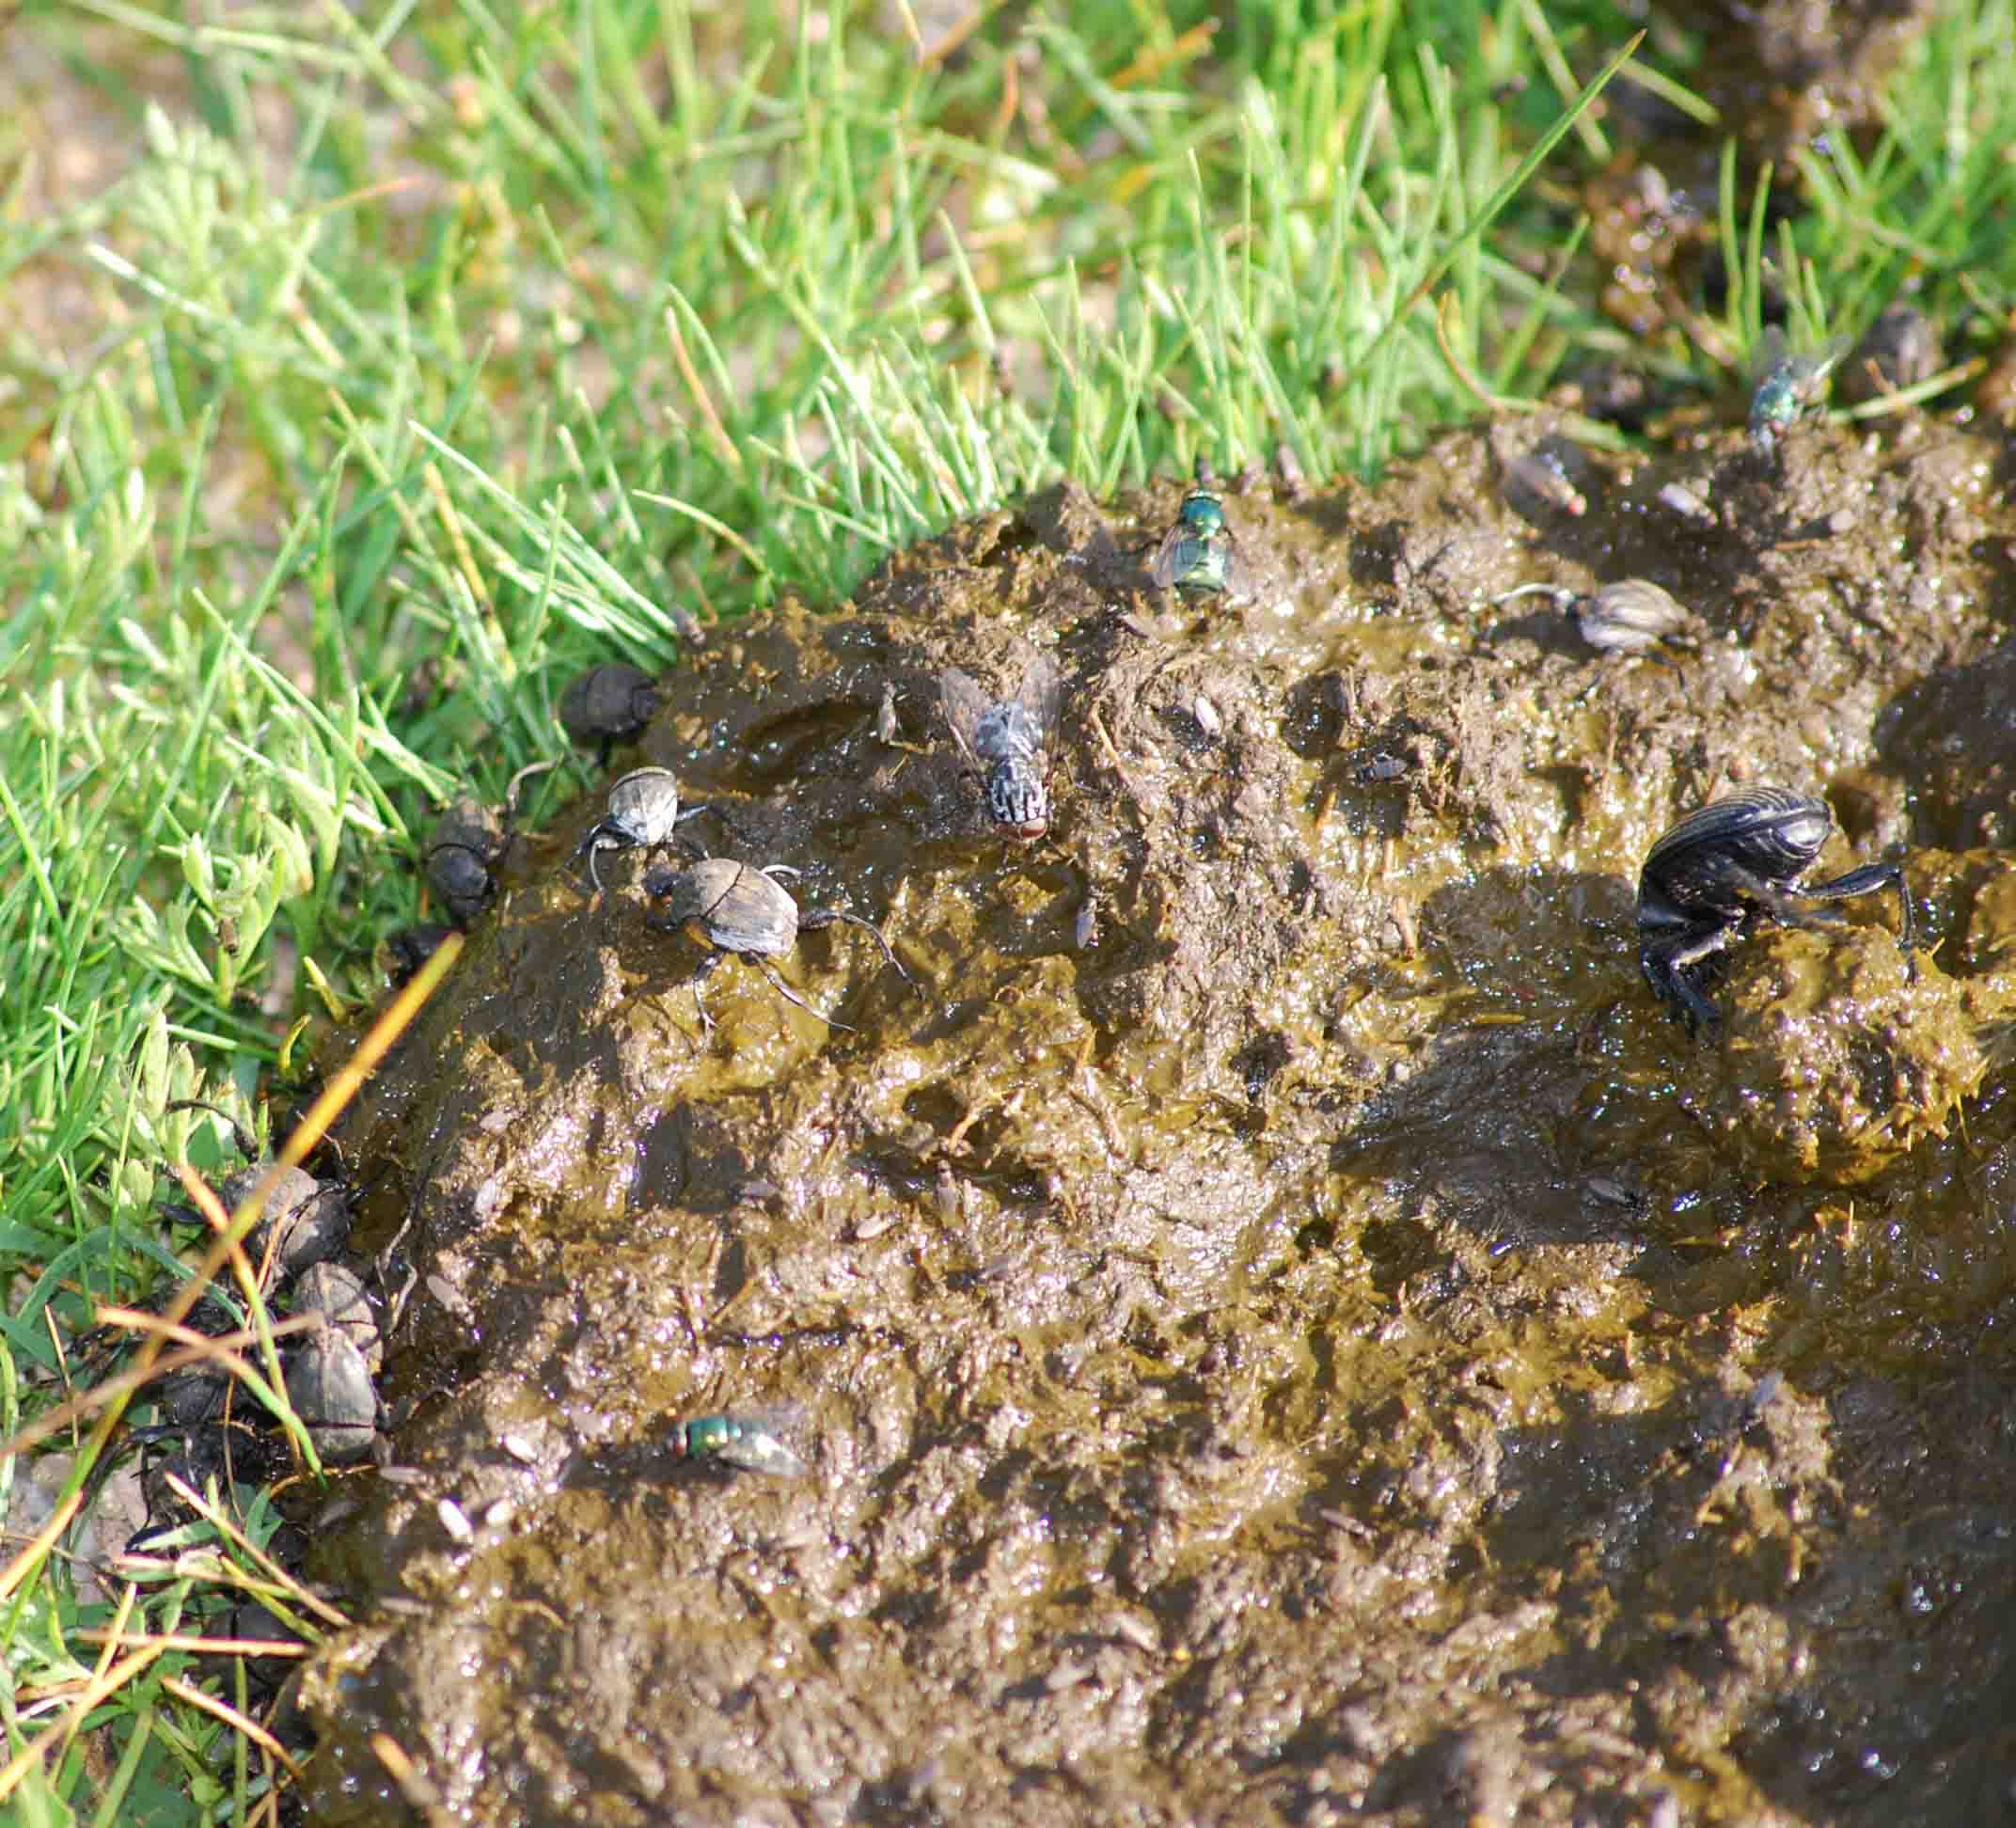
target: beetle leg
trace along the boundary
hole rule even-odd
[[[793,992],[763,959],[753,954],[745,954],[767,978],[775,990],[786,1001],[812,1015],[829,1027],[850,1032],[858,1032],[850,1025],[835,1020]]]
[[[723,808],[711,802],[699,802],[682,809],[674,824],[681,824],[690,817],[702,812],[712,813],[731,834],[745,840],[748,835],[729,814]]]
[[[1899,901],[1901,946],[1912,976],[1915,977],[1914,953],[1915,949],[1914,916],[1908,885],[1900,863],[1865,865],[1829,881],[1803,889],[1799,893],[1813,900],[1840,900],[1873,892],[1890,885],[1896,888]]]
[[[240,1121],[214,1104],[199,1099],[179,1099],[165,1105],[165,1113],[195,1109],[207,1111],[223,1119],[230,1127],[234,1143],[248,1164],[256,1159],[259,1154],[258,1145],[245,1127]]]
[[[1651,986],[1688,1025],[1690,1033],[1698,1034],[1704,1027],[1712,1032],[1720,1026],[1720,1015],[1686,969],[1725,948],[1740,930],[1736,924],[1706,923],[1685,928],[1672,938],[1641,944],[1641,967]]]
[[[818,908],[801,911],[799,921],[800,930],[823,928],[836,922],[843,922],[861,927],[874,937],[889,962],[906,982],[913,982],[878,927],[864,919],[837,909]]]
[[[719,965],[725,954],[719,951],[710,948],[703,953],[701,960],[689,980],[693,986],[697,1013],[701,1023],[704,1036],[711,1036],[714,1025],[702,1001],[700,985]]]
[[[1804,890],[1787,890],[1732,861],[1725,865],[1715,886],[1732,890],[1780,922],[1795,927],[1813,927],[1843,924],[1844,916],[1800,907],[1800,899],[1812,897],[1813,891]]]
[[[518,796],[522,785],[528,779],[548,771],[559,764],[557,759],[529,764],[518,770],[512,778],[507,789],[505,803],[507,819],[515,819]]]
[[[1655,990],[1675,1013],[1686,1021],[1690,1033],[1697,1036],[1705,1028],[1711,1033],[1720,1027],[1720,1014],[1683,967],[1667,958],[1648,956],[1644,962],[1645,973]]]
[[[1521,586],[1488,600],[1494,607],[1530,594],[1545,594],[1552,600],[1556,607],[1565,610],[1581,599],[1579,593],[1568,588],[1543,583],[1534,583]]]

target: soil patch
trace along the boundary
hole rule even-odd
[[[1796,425],[1766,464],[1732,431],[1658,461],[1575,458],[1583,514],[1507,490],[1532,425],[1449,435],[1375,491],[1227,490],[1250,592],[1179,604],[1148,590],[1142,555],[1176,511],[1174,485],[1103,508],[1060,488],[897,557],[834,611],[791,605],[698,651],[612,772],[655,764],[720,812],[685,825],[718,855],[795,867],[797,900],[878,922],[916,984],[845,924],[806,933],[777,971],[833,1029],[731,958],[695,990],[700,947],[650,925],[644,852],[603,853],[601,901],[570,862],[608,781],[551,832],[514,841],[462,963],[351,1115],[345,1148],[391,1170],[358,1234],[416,1278],[387,1347],[399,1480],[355,1479],[319,1567],[367,1618],[309,1671],[314,1820],[378,1822],[402,1806],[370,1740],[389,1733],[462,1821],[1643,1821],[1665,1792],[1689,1820],[1975,1822],[2006,1809],[2011,1777],[2016,1214],[2016,859],[2008,842],[2011,451],[1987,434],[1906,417],[1879,437]],[[1902,844],[1928,942],[1907,972],[1887,896],[1848,905],[1848,928],[1746,941],[1717,987],[1724,1038],[1692,1043],[1640,979],[1632,918],[1637,861],[1675,816],[1744,780],[1826,793],[1840,823],[1829,874]],[[1050,834],[1028,846],[995,836],[936,706],[946,666],[1007,689],[1040,647],[1065,676]],[[1485,600],[1528,581],[1593,587],[1640,575],[1696,611],[1701,649],[1675,662],[1595,656],[1564,615]],[[682,1461],[676,1421],[767,1411],[810,1468],[776,1480]]]

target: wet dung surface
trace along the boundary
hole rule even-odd
[[[1143,567],[1183,488],[1098,504],[1061,487],[893,559],[844,607],[791,607],[724,632],[661,685],[652,721],[552,828],[515,843],[462,961],[350,1114],[345,1149],[389,1171],[353,1243],[412,1271],[381,1382],[400,1480],[353,1479],[314,1571],[354,1595],[364,1621],[309,1669],[314,1821],[385,1821],[404,1807],[370,1739],[396,1739],[457,1820],[480,1822],[1581,1821],[1980,1821],[2009,1806],[2016,1314],[2016,853],[2007,851],[2012,451],[1987,434],[1904,417],[1878,436],[1794,424],[1768,465],[1731,429],[1658,462],[1572,454],[1583,512],[1506,493],[1533,424],[1450,435],[1373,490],[1225,489],[1244,588],[1202,601],[1152,591]],[[1839,928],[1758,933],[1727,956],[1718,1041],[1691,1042],[1640,977],[1632,909],[1639,859],[1677,814],[1746,780],[1825,795],[1839,827],[1822,872],[1903,854],[1922,931],[1914,978],[1897,943],[1895,897],[1845,903]],[[913,984],[855,926],[823,926],[767,964],[834,1029],[732,956],[695,985],[702,947],[647,922],[648,850],[604,852],[599,902],[572,859],[618,773],[654,764],[718,813],[680,827],[720,857],[795,868],[792,896],[877,923]],[[945,668],[1011,692],[1032,650],[1055,654],[1064,686],[1044,838],[1000,834],[938,710]],[[1693,614],[1696,653],[1599,656],[1544,598],[1488,604],[1520,583],[1588,591],[1626,576],[1654,581]],[[807,1470],[773,1478],[682,1455],[684,1423],[763,1415]]]

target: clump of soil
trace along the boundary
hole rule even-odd
[[[1864,931],[1841,938],[1807,932],[1778,932],[1754,950],[1753,962],[1721,998],[1726,1030],[1719,1048],[1699,1051],[1680,1079],[1681,1101],[1736,1160],[1762,1178],[1848,1186],[1869,1179],[1929,1135],[1945,1135],[1947,1120],[1979,1089],[1988,1063],[1976,1038],[1978,1021],[1952,980],[1931,966],[1914,971],[1888,936]]]
[[[607,789],[507,859],[461,963],[350,1114],[345,1146],[393,1177],[360,1224],[416,1278],[386,1363],[402,1473],[320,1542],[365,1619],[309,1671],[315,1820],[382,1821],[400,1793],[371,1741],[389,1734],[456,1819],[480,1822],[1643,1820],[1669,1795],[1686,1820],[1972,1820],[2000,1805],[2016,1757],[1982,1696],[2009,1687],[2016,1127],[2002,1076],[2016,908],[2007,856],[1980,849],[1913,869],[1929,946],[1914,987],[1876,921],[1744,942],[1722,988],[1728,1038],[1693,1044],[1640,979],[1631,913],[1638,859],[1674,816],[1742,779],[1828,793],[1845,831],[1829,872],[1970,816],[1968,756],[2000,758],[1999,707],[1958,692],[1947,768],[1929,783],[1892,765],[1922,696],[2007,650],[2008,453],[1977,434],[1903,418],[1881,440],[1795,426],[1768,467],[1733,433],[1672,462],[1575,460],[1587,512],[1504,500],[1528,427],[1450,435],[1376,491],[1227,493],[1251,594],[1177,603],[1148,591],[1141,555],[1176,509],[1174,484],[1103,508],[1062,487],[895,558],[835,611],[793,606],[728,631],[669,679],[630,765],[673,768],[711,850],[798,870],[794,894],[880,923],[915,984],[844,924],[803,934],[780,978],[843,1031],[782,1001],[758,970],[649,924],[643,852],[605,856],[599,903],[570,863]],[[1050,835],[1027,847],[996,837],[935,708],[944,667],[1012,686],[1030,647],[1053,650],[1067,680]],[[1660,582],[1701,619],[1704,650],[1682,664],[1594,656],[1564,616],[1486,600],[1525,581],[1590,587],[1631,575]],[[783,1419],[807,1476],[732,1475],[682,1459],[675,1422],[761,1410]],[[1787,1110],[1750,1095],[1807,1056],[1821,1071]]]

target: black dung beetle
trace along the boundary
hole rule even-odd
[[[1062,700],[1062,679],[1055,657],[1042,653],[1030,659],[1013,700],[991,700],[975,680],[959,669],[949,670],[941,678],[941,701],[953,738],[972,772],[982,780],[990,815],[999,828],[1028,843],[1045,835],[1052,813],[1047,777]]]
[[[503,819],[473,795],[462,794],[445,808],[436,822],[423,859],[427,877],[457,927],[465,928],[494,900],[496,885],[493,871],[508,851],[512,835],[508,821],[515,818],[519,794],[525,780],[559,765],[553,760],[521,766],[508,784]]]
[[[707,808],[697,805],[682,809],[676,779],[670,770],[652,765],[634,770],[620,779],[610,790],[605,817],[588,830],[575,856],[587,853],[591,876],[598,896],[602,890],[597,865],[598,855],[605,849],[618,850],[638,846],[655,848],[673,841],[675,826]]]
[[[706,976],[726,954],[736,954],[756,965],[781,997],[833,1027],[854,1032],[850,1025],[835,1021],[792,992],[764,961],[789,953],[800,932],[843,922],[861,927],[874,937],[889,961],[907,983],[911,980],[878,928],[866,920],[831,908],[801,909],[777,877],[799,873],[783,864],[757,868],[732,859],[707,859],[685,870],[655,869],[645,879],[646,893],[665,906],[647,918],[663,930],[685,930],[709,953],[696,976]],[[703,1025],[712,1026],[696,986],[696,1001]]]
[[[602,765],[606,767],[614,746],[640,734],[658,706],[658,690],[648,674],[625,662],[607,662],[596,665],[574,680],[563,692],[558,709],[561,724],[575,743],[599,743]]]
[[[1578,632],[1590,648],[1603,654],[1641,654],[1681,637],[1693,622],[1690,612],[1659,585],[1644,579],[1629,578],[1604,585],[1593,593],[1579,593],[1566,588],[1543,584],[1525,585],[1493,599],[1494,605],[1535,593],[1550,595],[1557,607],[1573,618]]]
[[[349,1237],[352,1218],[350,1194],[339,1183],[320,1181],[299,1166],[283,1168],[266,1201],[262,1215],[245,1241],[246,1253],[256,1269],[271,1252],[274,1276],[282,1282],[340,1252]],[[275,1166],[272,1160],[260,1155],[256,1141],[236,1119],[207,1101],[182,1098],[164,1107],[167,1112],[201,1108],[224,1119],[232,1128],[234,1143],[246,1158],[246,1165],[221,1179],[214,1190],[227,1216],[236,1209]],[[181,1222],[201,1222],[200,1214],[178,1202],[165,1210]]]
[[[473,796],[464,795],[451,801],[437,819],[424,859],[427,878],[456,926],[465,927],[489,906],[496,890],[491,868],[502,856],[509,842],[498,816]]]
[[[1651,987],[1693,1032],[1719,1027],[1720,1016],[1700,988],[1698,973],[1691,969],[1768,920],[1806,928],[1841,922],[1840,915],[1802,907],[1798,903],[1842,900],[1895,885],[1900,901],[1901,943],[1908,962],[1914,946],[1914,917],[1908,887],[1899,863],[1868,864],[1822,883],[1802,888],[1798,879],[1817,859],[1834,827],[1827,802],[1780,787],[1758,785],[1712,802],[1683,818],[1659,839],[1644,860],[1636,912],[1641,967]]]
[[[402,988],[424,966],[454,928],[444,923],[421,923],[394,930],[384,938],[377,950],[376,961],[393,989]]]

